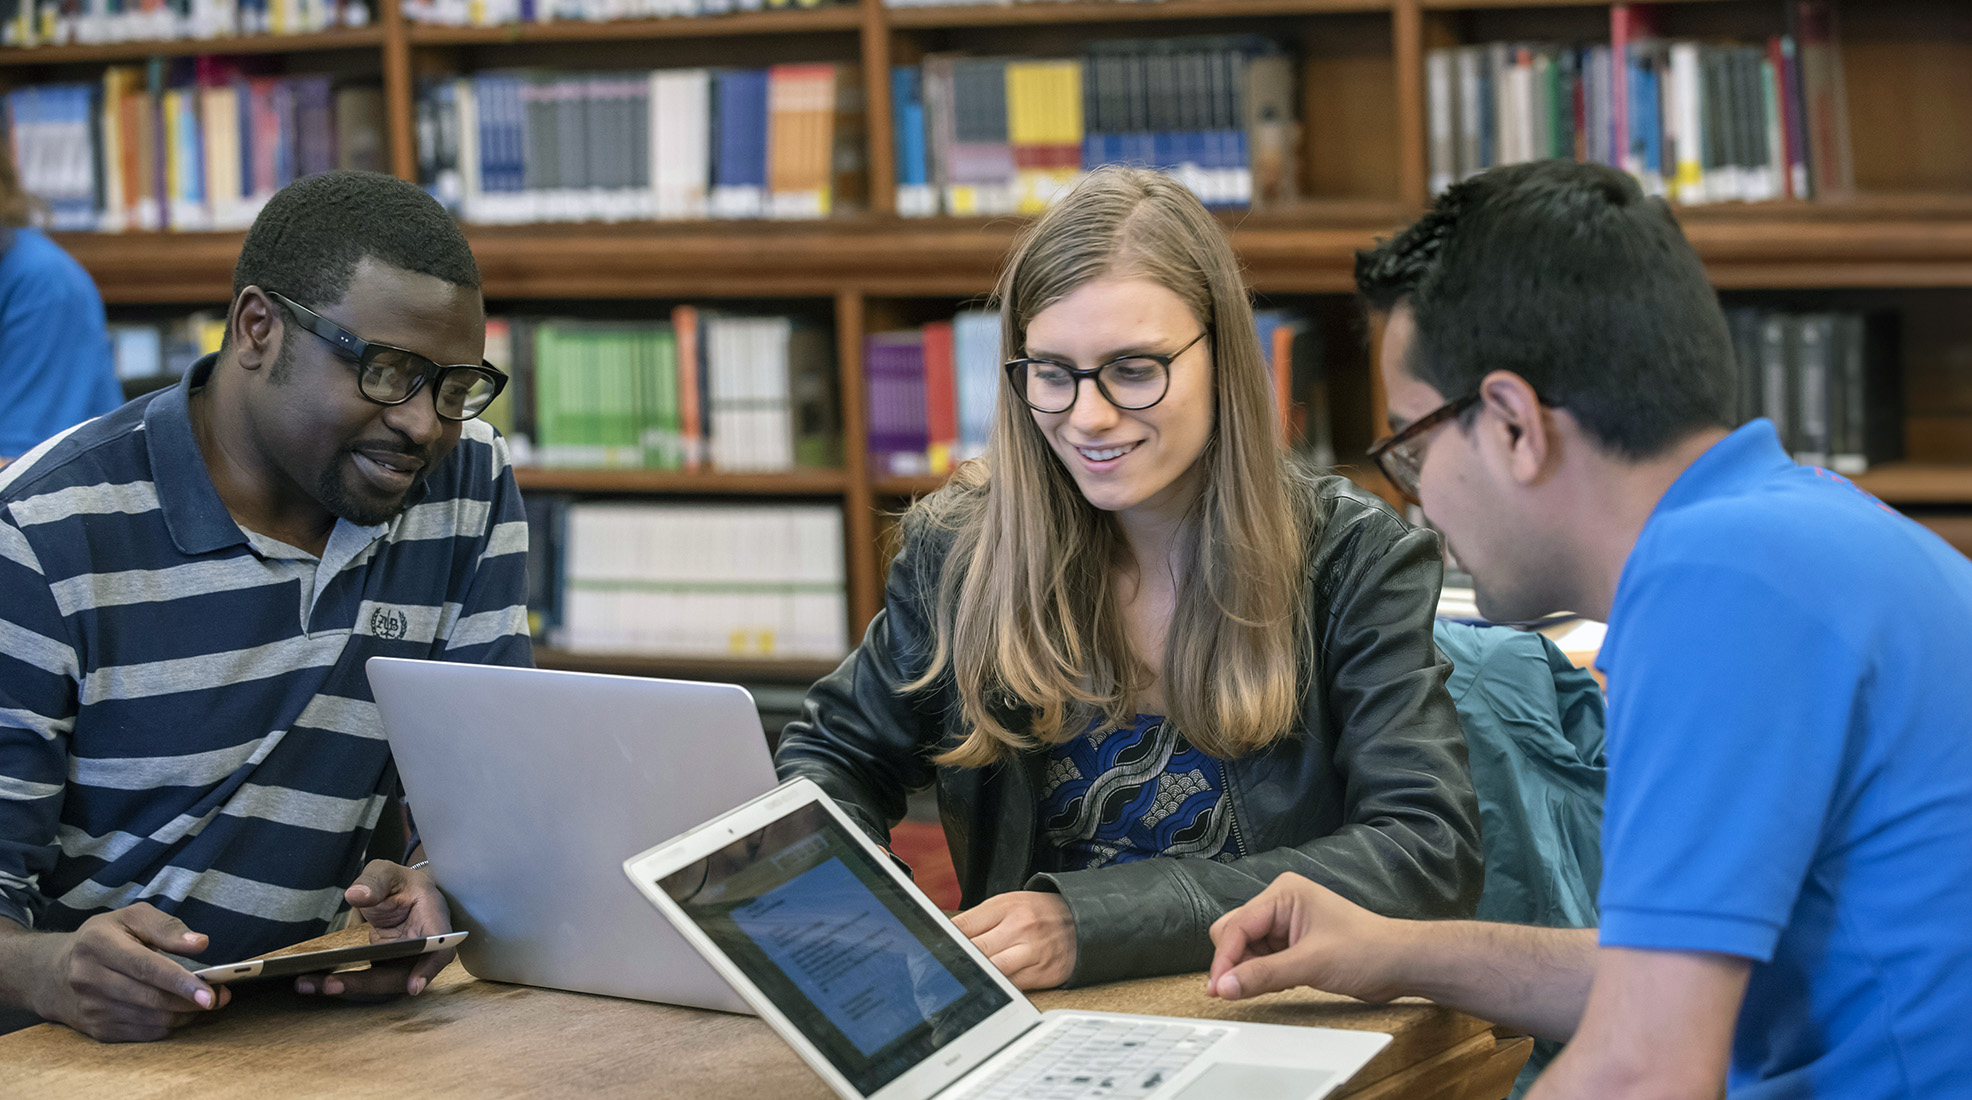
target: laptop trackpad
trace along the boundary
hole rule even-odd
[[[1335,1074],[1314,1069],[1221,1062],[1212,1065],[1172,1100],[1220,1100],[1227,1097],[1238,1097],[1242,1100],[1305,1100],[1326,1094]]]

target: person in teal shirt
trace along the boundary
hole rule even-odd
[[[115,375],[103,304],[91,277],[51,239],[26,224],[31,200],[19,188],[5,145],[0,143],[0,463],[15,458],[62,431],[118,407],[124,398]]]

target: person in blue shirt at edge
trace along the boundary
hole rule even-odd
[[[89,275],[57,245],[29,223],[32,199],[21,190],[6,143],[0,141],[0,466],[61,430],[114,409],[123,399],[115,376],[102,301]]]
[[[1733,428],[1733,346],[1704,270],[1667,209],[1614,169],[1553,161],[1495,170],[1450,188],[1421,221],[1361,259],[1357,278],[1372,307],[1388,311],[1379,364],[1395,433],[1377,452],[1385,473],[1416,498],[1475,578],[1480,610],[1494,620],[1524,620],[1564,608],[1607,620],[1608,772],[1599,932],[1389,920],[1293,875],[1217,923],[1209,991],[1232,999],[1303,984],[1377,1000],[1414,993],[1568,1044],[1529,1097],[1717,1097],[1949,1098],[1972,1094],[1972,560],[1836,475],[1792,463],[1766,419]]]
[[[1300,871],[1374,910],[1410,917],[1471,916],[1482,888],[1478,811],[1460,726],[1431,634],[1443,565],[1436,535],[1410,527],[1345,479],[1306,470],[1282,444],[1247,292],[1224,230],[1184,186],[1153,171],[1099,169],[1059,198],[1016,243],[996,290],[1008,356],[988,452],[909,512],[881,611],[846,662],[814,686],[776,750],[779,776],[812,778],[879,840],[905,812],[905,793],[934,784],[965,907],[955,923],[1020,988],[1042,988],[1204,968],[1210,922],[1286,871]]]
[[[155,1040],[229,998],[191,976],[178,957],[228,963],[315,936],[352,907],[383,941],[449,932],[449,911],[416,853],[365,863],[366,847],[399,790],[363,664],[375,654],[523,665],[531,662],[524,615],[525,520],[503,442],[478,416],[505,382],[483,359],[483,309],[475,260],[452,217],[414,185],[372,173],[334,173],[299,181],[270,200],[244,239],[222,350],[197,362],[183,381],[36,447],[0,473],[0,1004],[110,1040]],[[418,994],[450,953],[353,974],[299,979],[300,991],[347,995]]]

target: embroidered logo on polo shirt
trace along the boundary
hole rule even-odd
[[[370,631],[373,636],[386,641],[395,641],[404,638],[408,631],[408,619],[401,611],[386,607],[378,607],[373,610],[370,620]]]

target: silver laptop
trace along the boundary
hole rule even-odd
[[[817,785],[801,778],[623,863],[632,882],[844,1100],[977,1100],[1116,1098],[1151,1100],[1316,1100],[1343,1084],[1391,1040],[1379,1033],[1192,1019],[1036,1010],[845,815]]]
[[[462,964],[479,978],[739,1012],[749,1011],[745,1001],[621,877],[622,856],[772,789],[776,780],[756,709],[746,689],[732,685],[373,657],[366,668],[432,873],[450,902],[454,928],[472,932],[460,949]]]

